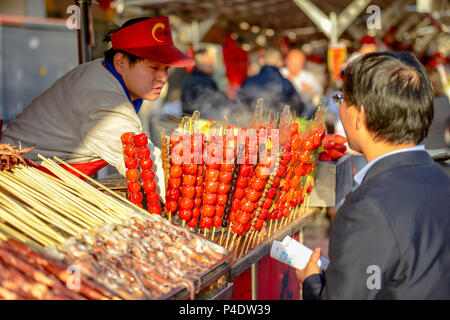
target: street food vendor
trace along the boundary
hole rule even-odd
[[[169,20],[166,16],[155,18],[139,18],[130,20],[108,37],[113,47],[105,52],[105,57],[78,66],[59,79],[48,89],[29,104],[7,127],[2,136],[1,142],[24,147],[36,146],[34,150],[27,154],[30,159],[40,162],[39,154],[49,158],[56,156],[69,163],[90,177],[108,164],[114,166],[122,176],[126,173],[120,137],[125,132],[141,133],[143,129],[138,113],[144,99],[152,101],[157,99],[168,77],[168,67],[189,67],[194,65],[194,61],[173,45]],[[161,151],[150,142],[149,147],[151,151],[160,194],[164,193],[164,177],[161,162]]]

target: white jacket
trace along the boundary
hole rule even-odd
[[[126,171],[120,137],[125,132],[133,132],[137,134],[142,132],[142,124],[140,119],[118,80],[102,64],[103,59],[98,59],[78,66],[59,79],[48,89],[42,94],[33,100],[7,127],[3,134],[1,142],[17,146],[21,143],[24,148],[36,146],[34,150],[27,154],[27,158],[40,162],[37,154],[50,158],[56,156],[70,163],[79,163],[95,161],[103,159],[117,169],[119,173],[125,176]],[[150,142],[151,157],[154,162],[153,169],[156,175],[155,179],[160,197],[165,198],[164,175],[160,150]]]

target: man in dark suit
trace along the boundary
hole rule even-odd
[[[316,249],[305,269],[296,272],[301,285],[304,299],[450,299],[450,178],[431,158],[420,143],[426,137],[433,118],[433,88],[422,65],[409,53],[375,53],[365,55],[351,62],[345,70],[345,82],[340,110],[340,116],[351,148],[362,153],[368,163],[355,177],[355,181],[360,184],[355,191],[348,195],[345,202],[337,213],[331,228],[329,250],[330,263],[326,272],[320,275],[317,263],[321,249]]]

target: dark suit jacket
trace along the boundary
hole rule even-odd
[[[331,228],[329,250],[330,264],[324,276],[314,275],[305,279],[302,290],[304,299],[450,299],[450,178],[437,163],[424,151],[413,151],[397,154],[381,159],[370,168],[360,186],[352,193],[348,195],[346,201],[337,213]],[[380,274],[379,283],[375,278]]]

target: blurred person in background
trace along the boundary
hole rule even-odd
[[[264,65],[264,56],[263,51],[259,50],[258,51],[254,51],[249,53],[248,56],[248,61],[247,76],[250,77],[256,76],[260,71],[262,66]]]
[[[185,79],[183,83],[181,97],[183,113],[191,114],[196,110],[200,110],[200,116],[205,119],[211,119],[220,120],[222,115],[230,104],[228,97],[218,87],[212,76],[214,72],[214,60],[207,50],[201,49],[195,53],[194,58],[196,65],[191,73]]]
[[[368,54],[355,59],[345,69],[345,83],[339,112],[345,129],[350,147],[364,155],[368,163],[354,178],[360,186],[350,193],[336,215],[331,228],[329,247],[330,263],[325,274],[321,274],[317,263],[320,256],[320,249],[316,248],[305,269],[296,271],[305,299],[450,299],[450,256],[448,252],[450,240],[450,215],[450,176],[430,157],[421,143],[427,134],[433,119],[433,88],[424,68],[416,58],[408,53],[395,53],[381,52]]]
[[[433,121],[428,134],[424,141],[425,146],[427,150],[440,149],[445,149],[449,147],[446,143],[445,138],[445,132],[447,123],[450,121],[450,106],[448,97],[444,94],[444,88],[439,74],[436,68],[432,67],[427,67],[426,70],[434,89],[434,96],[433,100],[434,108],[434,114]]]
[[[263,64],[260,71],[256,76],[248,77],[242,84],[236,96],[236,102],[242,104],[250,110],[253,110],[258,98],[264,98],[264,105],[268,106],[274,112],[282,112],[284,105],[289,105],[291,110],[295,110],[298,116],[302,114],[305,108],[302,99],[291,82],[282,76],[280,69],[283,65],[283,59],[281,53],[276,48],[267,48],[264,53],[264,59],[261,61]]]
[[[363,55],[370,53],[376,52],[378,48],[375,40],[373,37],[366,35],[361,38],[359,42],[360,46],[360,47],[357,51],[353,52],[347,60],[347,64],[356,58]]]
[[[300,49],[291,49],[289,52],[285,60],[285,66],[281,70],[281,74],[292,82],[297,91],[301,97],[305,106],[305,110],[301,116],[309,118],[314,114],[315,110],[313,103],[313,98],[314,96],[323,94],[323,88],[317,80],[313,73],[305,70],[305,55]]]
[[[166,16],[155,18],[138,18],[127,21],[120,27],[110,32],[105,38],[106,43],[111,41],[112,47],[105,52],[105,57],[79,65],[58,80],[42,94],[33,100],[7,127],[0,142],[23,147],[36,147],[26,155],[37,163],[41,161],[37,154],[47,157],[56,156],[69,163],[88,176],[92,176],[109,163],[122,175],[126,175],[121,135],[126,132],[143,133],[143,126],[138,113],[144,100],[154,101],[159,98],[168,76],[169,67],[189,67],[194,65],[194,61],[178,49],[173,44],[169,20]],[[164,176],[161,163],[161,152],[151,141],[148,145],[151,152],[159,196],[164,197]]]

